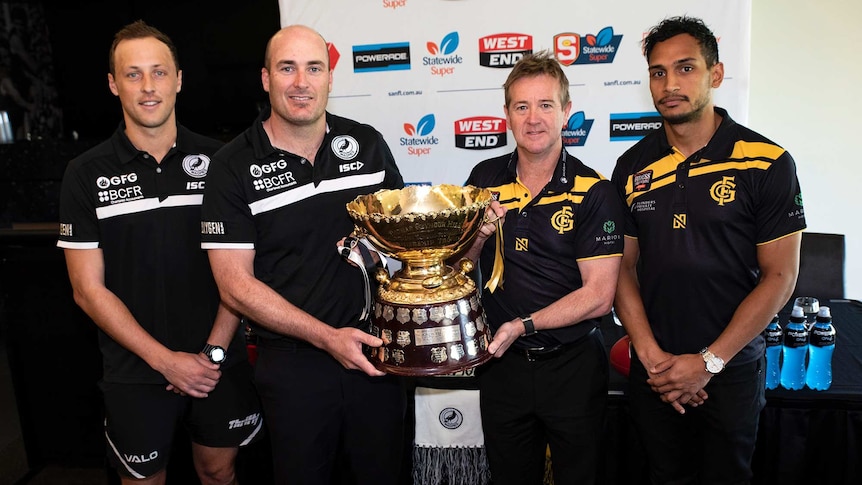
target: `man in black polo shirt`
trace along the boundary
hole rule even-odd
[[[259,404],[253,388],[243,333],[238,331],[239,318],[221,303],[205,252],[200,249],[200,205],[211,156],[222,144],[194,133],[177,124],[174,105],[182,83],[175,46],[165,34],[139,20],[118,31],[110,51],[109,86],[123,107],[123,121],[112,137],[68,163],[61,190],[59,247],[64,249],[75,300],[97,325],[104,364],[102,383],[106,413],[105,429],[109,459],[126,483],[165,484],[167,464],[176,427],[184,423],[192,439],[193,458],[202,484],[236,484],[234,466],[239,446],[252,442],[262,431]]]
[[[761,332],[792,295],[798,269],[801,232],[806,226],[794,161],[789,153],[766,138],[734,122],[726,111],[713,105],[712,90],[720,86],[724,73],[715,36],[699,18],[673,17],[653,27],[644,41],[653,101],[665,124],[620,156],[612,179],[630,209],[625,228],[625,248],[615,308],[631,339],[636,358],[632,358],[629,389],[632,414],[643,440],[653,483],[748,483],[752,476],[750,468],[760,412],[764,405],[764,342]]]
[[[493,273],[497,242],[488,240],[493,225],[485,224],[467,256],[475,260],[481,248],[480,265],[483,280],[492,284],[483,291],[482,302],[494,337],[488,349],[497,358],[477,368],[483,431],[494,485],[540,483],[543,476],[546,448],[549,444],[555,483],[595,483],[600,461],[599,446],[608,387],[608,358],[598,326],[602,316],[610,313],[622,251],[622,204],[609,181],[565,151],[561,134],[571,108],[567,78],[557,60],[547,51],[524,57],[515,65],[504,85],[506,118],[518,146],[513,153],[481,162],[472,171],[466,184],[489,188],[499,201],[491,204],[496,216],[507,210],[502,227],[503,281],[495,287]]]
[[[392,155],[382,136],[372,127],[325,112],[332,79],[326,41],[309,27],[294,25],[280,30],[268,42],[261,79],[270,101],[253,125],[216,154],[204,198],[202,233],[217,282],[226,301],[251,319],[259,339],[255,375],[271,439],[276,483],[326,483],[339,474],[347,475],[355,484],[398,484],[402,459],[405,398],[399,379],[379,372],[362,352],[363,345],[380,346],[383,341],[367,333],[360,316],[364,308],[364,284],[360,270],[344,261],[336,250],[337,244],[354,229],[345,205],[360,195],[404,186]]]

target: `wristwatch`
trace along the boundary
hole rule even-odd
[[[225,362],[226,358],[226,354],[225,349],[219,346],[206,343],[202,351],[209,359],[213,363],[217,364],[221,364]]]
[[[725,368],[725,364],[724,360],[717,356],[712,353],[708,348],[703,348],[700,353],[705,363],[705,367],[708,372],[714,375],[719,373]]]
[[[520,317],[524,325],[525,329],[525,333],[521,335],[522,337],[526,336],[530,336],[536,334],[537,332],[535,329],[531,314],[526,316]]]

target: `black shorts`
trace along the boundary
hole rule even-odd
[[[251,379],[251,365],[244,361],[223,370],[219,383],[207,398],[199,399],[166,391],[164,384],[129,384],[106,382],[100,384],[104,397],[106,417],[105,426],[108,459],[121,475],[138,479],[149,477],[165,468],[170,455],[172,442],[179,424],[184,426],[194,443],[210,447],[238,447],[252,443],[263,435],[263,425],[258,398]]]

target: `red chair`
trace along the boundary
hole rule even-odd
[[[610,362],[613,368],[623,376],[628,377],[631,359],[631,353],[630,340],[628,335],[624,335],[613,345],[610,351]]]

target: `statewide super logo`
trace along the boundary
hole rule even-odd
[[[423,66],[431,66],[430,69],[432,75],[443,77],[455,73],[455,66],[463,63],[463,58],[459,55],[454,54],[459,44],[459,34],[456,32],[451,32],[445,36],[440,42],[439,46],[435,43],[430,41],[426,43],[427,50],[433,56],[426,56],[422,58],[422,62]]]
[[[459,148],[474,150],[482,150],[502,147],[507,145],[507,131],[506,120],[502,118],[483,116],[469,117],[454,121],[455,139],[455,146]]]
[[[526,55],[532,53],[533,49],[533,41],[532,36],[524,34],[514,33],[501,33],[479,38],[479,51],[480,65],[493,68],[512,68],[516,62]]]
[[[400,137],[400,146],[406,146],[408,155],[420,157],[426,155],[430,155],[432,147],[439,144],[439,139],[431,134],[433,132],[436,122],[435,118],[433,114],[427,114],[421,118],[415,126],[406,122],[403,126],[404,130],[408,137]]]
[[[594,121],[593,119],[586,119],[584,111],[580,111],[570,116],[562,132],[562,138],[564,146],[584,146]]]
[[[602,29],[596,35],[590,34],[584,36],[574,33],[559,33],[554,38],[554,48],[555,56],[561,64],[566,66],[574,64],[591,64],[612,63],[623,35],[614,35],[612,27],[608,26]]]
[[[354,72],[358,73],[365,72],[404,70],[410,70],[410,47],[408,42],[397,42],[399,43],[377,44],[363,45],[353,46],[353,58]]]
[[[663,123],[660,114],[656,112],[643,112],[641,113],[614,113],[610,114],[609,132],[610,137],[610,141],[638,141],[651,132],[662,127]]]

